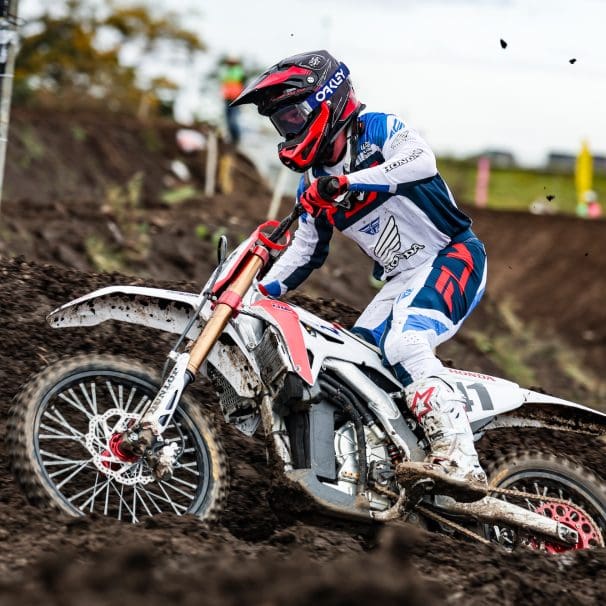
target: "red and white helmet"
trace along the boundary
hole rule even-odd
[[[283,164],[298,172],[303,172],[326,157],[336,136],[356,115],[361,105],[356,99],[347,67],[325,50],[321,50],[288,57],[268,69],[247,86],[231,105],[254,103],[261,115],[268,116],[279,133],[285,140],[278,145],[278,154]]]

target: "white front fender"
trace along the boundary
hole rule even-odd
[[[155,288],[128,286],[113,286],[97,290],[77,299],[73,300],[54,310],[47,316],[47,320],[52,328],[94,326],[108,320],[113,320],[142,325],[163,331],[181,334],[201,302],[201,295]],[[200,325],[196,322],[189,331],[187,337],[193,339],[200,333]]]

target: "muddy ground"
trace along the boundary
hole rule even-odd
[[[125,604],[141,599],[150,604],[435,604],[600,604],[606,597],[601,578],[606,560],[606,549],[557,557],[526,553],[509,554],[491,547],[431,534],[406,525],[383,529],[325,518],[293,515],[288,495],[270,488],[263,446],[258,438],[244,438],[225,426],[220,430],[233,466],[233,481],[227,509],[220,523],[209,527],[190,517],[161,516],[132,527],[96,517],[69,519],[28,506],[7,467],[5,445],[0,446],[0,543],[0,604]],[[115,283],[142,283],[195,291],[211,266],[214,255],[213,237],[224,226],[234,242],[264,216],[268,201],[261,182],[251,190],[251,176],[241,177],[239,194],[196,198],[175,207],[159,200],[158,191],[172,185],[168,165],[175,156],[193,165],[201,160],[180,155],[173,144],[174,125],[146,125],[89,115],[43,115],[16,111],[6,183],[10,195],[3,205],[0,238],[0,429],[4,430],[11,398],[31,373],[60,357],[77,352],[99,351],[127,355],[160,370],[169,340],[136,327],[110,324],[85,331],[53,331],[42,322],[45,314],[55,306],[92,289]],[[606,405],[602,371],[606,357],[606,335],[604,306],[604,223],[473,210],[476,230],[486,242],[491,262],[488,296],[457,338],[439,350],[458,367],[514,378],[524,377],[545,390],[600,406]],[[369,262],[341,238],[335,243],[329,263],[314,276],[295,302],[347,325],[376,291],[368,282]],[[107,207],[108,188],[124,184],[142,166],[145,186],[136,212],[125,219]],[[101,261],[86,243],[91,235],[105,241],[104,254],[115,254],[121,273],[93,273]],[[193,393],[208,413],[216,415],[215,396],[198,384]],[[147,240],[127,244],[121,236],[132,233],[129,220],[146,225]],[[602,447],[591,441],[579,446],[579,456],[589,456]],[[202,175],[193,175],[197,190],[203,187]],[[503,444],[484,445],[494,454]]]

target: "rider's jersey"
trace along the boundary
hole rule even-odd
[[[426,263],[433,258],[456,237],[469,230],[472,221],[457,206],[449,189],[437,171],[435,156],[422,137],[393,114],[367,112],[359,116],[361,127],[357,145],[356,170],[348,175],[349,183],[372,185],[373,191],[362,195],[359,200],[353,200],[350,209],[339,208],[334,216],[335,227],[352,240],[375,262],[373,274],[376,278],[386,280]],[[279,296],[301,284],[312,271],[323,264],[328,254],[333,227],[322,214],[316,219],[305,213],[300,219],[292,244],[278,260],[262,281],[270,296]],[[312,174],[301,178],[297,198],[304,192],[309,180],[326,175],[340,175],[348,173],[353,150],[349,150],[341,162],[332,167],[312,168]]]

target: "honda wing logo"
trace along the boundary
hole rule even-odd
[[[401,245],[401,239],[394,217],[391,215],[374,248],[374,253],[380,260],[384,268],[386,273],[389,273],[397,267],[401,259],[408,259],[419,251],[423,249],[424,245],[416,243],[412,244],[409,248],[399,253]]]
[[[379,232],[380,228],[380,218],[378,217],[370,223],[359,229],[358,231],[370,235],[375,235]]]

